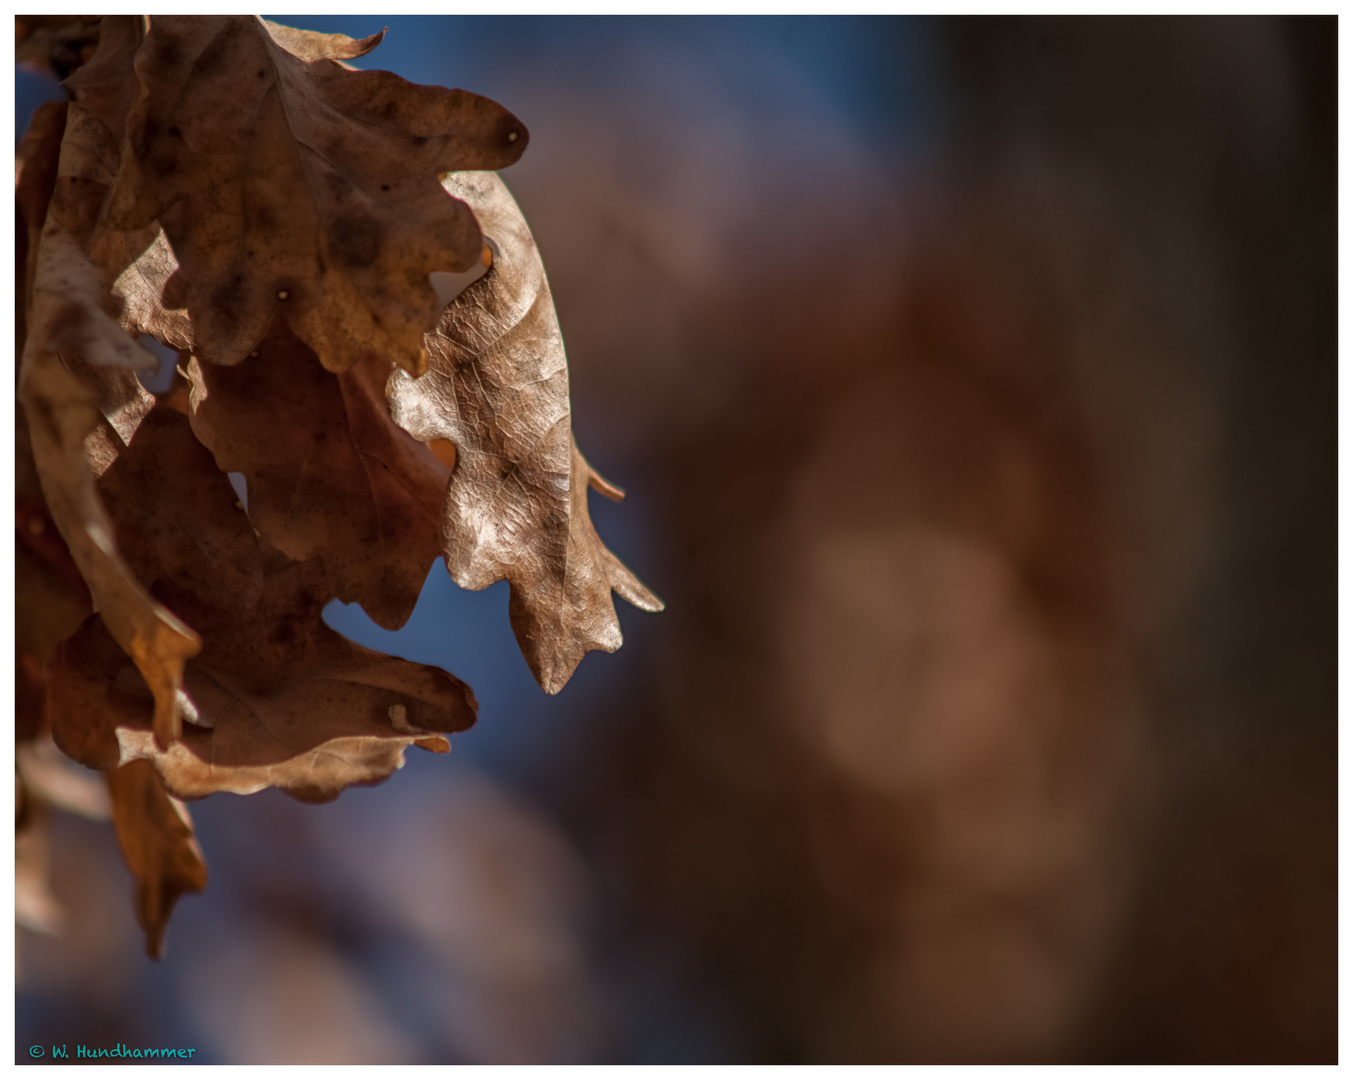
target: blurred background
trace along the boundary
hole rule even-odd
[[[630,499],[590,504],[600,535],[669,605],[655,617],[617,603],[627,643],[617,655],[592,654],[556,699],[537,689],[511,638],[505,583],[467,594],[435,566],[413,619],[395,635],[335,603],[330,624],[368,645],[452,670],[475,688],[481,720],[444,759],[416,752],[395,779],[315,808],[271,792],[192,804],[211,884],[178,905],[162,963],[147,961],[111,826],[56,814],[51,873],[69,925],[62,938],[19,932],[16,1043],[186,1044],[207,1062],[1332,1062],[1337,1058],[1336,465],[1336,24],[1334,18],[437,18],[281,16],[277,22],[360,37],[389,25],[387,41],[359,64],[494,97],[531,129],[528,153],[505,174],[544,253],[570,357],[575,433],[584,452]],[[17,132],[55,81],[19,70]]]

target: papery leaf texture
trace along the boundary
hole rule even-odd
[[[428,342],[430,368],[421,379],[396,370],[386,388],[395,421],[420,441],[447,439],[457,447],[457,462],[442,511],[442,536],[448,570],[461,587],[479,590],[504,577],[511,583],[510,618],[521,649],[541,686],[552,694],[561,689],[588,650],[616,651],[622,639],[610,593],[613,589],[643,610],[662,610],[662,603],[600,542],[588,514],[586,492],[589,484],[614,497],[619,492],[590,469],[572,440],[565,350],[542,262],[526,222],[506,186],[493,172],[468,172],[446,177],[445,187],[472,207],[495,251],[489,271],[452,301]]]

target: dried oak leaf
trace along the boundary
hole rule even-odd
[[[98,273],[65,231],[51,221],[43,230],[34,287],[33,317],[21,367],[19,396],[28,418],[34,458],[52,518],[90,590],[94,607],[118,642],[134,660],[154,694],[154,731],[163,746],[177,738],[180,724],[176,701],[185,659],[200,649],[200,638],[167,608],[153,600],[132,574],[115,546],[113,527],[99,499],[87,453],[97,458],[94,467],[103,472],[117,449],[110,443],[115,433],[125,443],[145,409],[144,395],[127,365],[157,366],[157,360],[139,348],[101,309]],[[94,377],[93,386],[72,372],[72,367]]]
[[[472,212],[441,189],[436,177],[452,169],[504,167],[518,159],[528,140],[524,126],[501,106],[471,93],[413,84],[389,72],[349,70],[331,58],[304,60],[279,43],[307,42],[306,56],[354,57],[374,47],[380,35],[357,42],[278,28],[248,16],[154,17],[133,62],[140,89],[126,126],[119,172],[106,208],[104,226],[130,232],[159,219],[180,268],[164,285],[164,306],[188,308],[195,354],[209,362],[234,365],[252,351],[279,312],[331,370],[345,371],[370,352],[389,357],[416,375],[425,368],[424,333],[435,324],[440,309],[428,273],[468,269],[481,254],[481,237]]]
[[[448,570],[460,586],[477,591],[504,577],[511,583],[510,617],[519,645],[540,685],[549,693],[559,692],[588,650],[615,651],[623,642],[610,591],[647,611],[662,610],[662,603],[601,543],[589,518],[586,493],[589,484],[613,499],[622,495],[589,467],[572,440],[565,351],[543,266],[526,223],[505,184],[490,171],[447,176],[446,189],[470,205],[496,249],[490,270],[451,302],[435,332],[427,336],[430,370],[417,381],[396,370],[386,386],[391,412],[398,424],[422,442],[445,438],[457,447],[457,463],[444,501],[442,533]]]
[[[16,285],[19,291],[17,299],[16,341],[21,351],[26,332],[26,318],[31,302],[31,294],[41,231],[55,184],[61,144],[66,124],[67,102],[44,102],[34,111],[31,122],[15,150],[15,188],[18,219],[16,233]]]
[[[222,790],[243,794],[275,785],[304,800],[323,801],[350,785],[379,782],[401,766],[409,744],[442,753],[449,748],[442,733],[467,729],[477,709],[468,687],[441,670],[385,656],[350,642],[323,624],[322,609],[332,596],[320,562],[295,562],[256,538],[225,477],[191,433],[188,418],[162,403],[143,420],[136,436],[99,481],[104,490],[140,491],[140,499],[109,495],[115,523],[130,550],[163,568],[154,587],[158,598],[193,624],[202,635],[203,649],[187,666],[183,681],[184,727],[181,740],[167,750],[157,746],[150,732],[151,695],[135,668],[96,618],[54,649],[48,664],[48,714],[56,743],[69,756],[92,768],[111,769],[138,758],[151,758],[172,794],[191,799]],[[211,580],[210,565],[246,567],[260,565],[261,587],[235,582],[258,597],[247,607]],[[178,505],[191,512],[197,553],[175,537],[159,538],[167,508]]]
[[[34,460],[26,415],[15,404],[15,493],[14,640],[16,659],[15,736],[20,741],[36,737],[43,731],[45,687],[42,676],[43,664],[52,647],[75,630],[92,611],[89,590],[49,512]]]
[[[103,216],[107,197],[118,174],[126,124],[139,87],[132,62],[145,34],[140,16],[105,16],[101,42],[93,60],[64,82],[72,97],[61,153],[53,213],[91,257],[116,298],[124,303],[119,315],[125,328],[134,334],[147,333],[178,349],[190,349],[192,338],[188,312],[163,305],[160,294],[179,266],[162,230],[153,222],[137,230],[123,231],[109,228]]]
[[[159,404],[142,418],[132,442],[98,478],[99,494],[114,525],[122,556],[138,580],[153,588],[157,580],[172,584],[213,606],[243,611],[253,606],[260,594],[263,577],[261,556],[254,530],[228,481],[217,470],[210,452],[193,436],[188,418],[167,404]]]
[[[268,20],[262,20],[269,34],[276,43],[296,57],[307,62],[322,60],[344,61],[358,58],[372,51],[384,38],[386,29],[362,39],[355,39],[342,34],[327,34],[285,26]]]
[[[63,82],[70,96],[66,129],[61,149],[56,212],[61,223],[82,247],[86,247],[99,221],[101,211],[118,172],[124,129],[137,88],[132,62],[141,38],[140,19],[134,16],[106,16],[100,44],[93,60]]]
[[[43,732],[45,687],[42,675],[43,664],[52,647],[75,630],[91,612],[89,594],[55,527],[50,527],[50,536],[32,537],[27,528],[36,521],[51,526],[43,503],[40,508],[22,504],[16,507],[16,538],[14,571],[15,739],[32,739]],[[65,565],[55,566],[44,557],[43,549],[57,549],[65,558]],[[65,575],[67,565],[74,581]],[[48,543],[30,543],[31,539]]]
[[[127,865],[137,881],[137,918],[146,934],[148,955],[153,959],[161,958],[164,932],[178,898],[185,892],[201,892],[207,884],[207,870],[186,806],[166,792],[153,766],[148,761],[136,760],[105,773],[117,837]]]
[[[347,787],[381,782],[403,765],[405,749],[411,745],[442,754],[450,748],[443,734],[464,730],[474,722],[477,707],[470,689],[443,670],[382,655],[345,639],[322,623],[321,610],[329,598],[320,564],[279,560],[266,576],[260,601],[246,613],[210,608],[165,588],[164,596],[190,615],[203,634],[203,652],[188,665],[183,688],[192,707],[180,741],[165,751],[156,746],[149,729],[149,691],[98,620],[91,619],[53,651],[48,667],[48,708],[55,741],[65,753],[91,768],[110,769],[142,757],[152,761],[171,793],[188,800],[224,790],[243,795],[274,786],[303,801],[329,801]]]
[[[191,360],[186,371],[191,382],[190,410],[193,430],[223,471],[242,473],[247,481],[249,516],[266,540],[297,561],[320,557],[335,595],[346,602],[359,602],[376,623],[391,630],[403,626],[412,612],[429,569],[440,554],[439,515],[450,471],[425,447],[392,423],[383,390],[390,363],[372,357],[337,375],[325,370],[312,350],[279,319],[249,359],[231,368]]]

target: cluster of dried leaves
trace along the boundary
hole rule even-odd
[[[600,542],[587,514],[587,487],[620,497],[583,459],[572,439],[565,354],[543,267],[523,217],[494,170],[514,163],[528,142],[523,124],[491,100],[344,65],[380,42],[294,30],[251,17],[103,17],[96,50],[65,82],[71,100],[40,107],[16,154],[19,223],[18,615],[20,882],[33,896],[27,923],[43,925],[45,847],[33,840],[47,803],[110,814],[139,889],[138,912],[154,957],[177,896],[204,888],[206,871],[183,800],[276,787],[309,802],[390,777],[411,745],[440,754],[477,716],[471,689],[449,673],[358,647],[324,625],[320,612],[332,598],[358,603],[384,628],[404,624],[437,557],[466,589],[509,580],[511,625],[543,689],[557,693],[589,649],[616,650],[622,641],[610,591],[649,611],[663,606]],[[159,362],[135,342],[144,333],[181,353],[174,388],[153,396],[136,377]],[[19,24],[19,38],[66,49],[90,24]],[[49,737],[70,759],[106,774],[107,800],[45,749]],[[481,275],[443,305],[429,275],[460,275]],[[237,499],[226,473],[244,474],[248,509]]]

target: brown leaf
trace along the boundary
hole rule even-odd
[[[15,404],[15,494],[14,641],[16,652],[15,734],[19,741],[35,737],[43,731],[45,689],[41,670],[51,648],[74,631],[92,611],[88,588],[49,512],[34,461],[26,416]]]
[[[56,211],[62,224],[84,248],[94,230],[107,195],[117,175],[126,120],[135,97],[136,82],[131,63],[142,36],[141,19],[136,16],[105,16],[99,47],[93,59],[64,82],[73,99],[68,104],[68,118],[61,150]]]
[[[105,773],[114,823],[123,856],[137,883],[137,917],[147,937],[147,953],[153,960],[161,957],[164,932],[178,898],[185,892],[201,892],[206,886],[207,868],[193,830],[191,819],[184,804],[167,793],[151,763],[137,760]]]
[[[91,453],[102,455],[95,467],[103,472],[112,453],[104,418],[125,442],[150,400],[124,365],[158,361],[135,345],[99,308],[98,273],[62,228],[50,221],[43,231],[34,289],[33,320],[21,368],[19,395],[28,417],[34,457],[51,516],[89,588],[95,609],[144,674],[155,695],[155,733],[165,746],[178,736],[179,720],[175,702],[185,658],[196,653],[201,644],[194,631],[152,598],[136,580],[117,550],[112,525],[99,499],[85,447],[91,436],[102,435],[103,445],[91,442]],[[98,378],[93,389],[71,371],[72,366]]]
[[[470,689],[443,670],[386,656],[350,642],[323,624],[321,613],[328,597],[320,564],[288,562],[281,556],[266,576],[260,601],[246,613],[215,609],[166,587],[164,597],[191,617],[203,634],[203,652],[188,665],[183,684],[191,710],[180,741],[165,751],[157,747],[150,731],[150,691],[97,619],[91,619],[54,650],[48,667],[49,713],[56,742],[65,753],[91,768],[109,769],[143,757],[153,761],[168,789],[179,798],[198,798],[221,790],[244,794],[275,786],[304,801],[328,801],[350,785],[379,783],[401,767],[409,745],[440,753],[450,748],[443,734],[463,730],[473,724],[477,707]]]
[[[467,687],[443,671],[381,655],[347,641],[322,623],[322,609],[332,596],[320,562],[296,563],[256,538],[225,477],[190,432],[188,419],[162,403],[143,420],[135,438],[99,481],[105,489],[123,488],[125,496],[110,497],[117,528],[135,557],[160,567],[155,594],[202,632],[203,648],[184,673],[182,702],[187,720],[180,743],[166,750],[157,746],[150,732],[151,692],[98,619],[91,619],[53,651],[48,667],[48,713],[58,747],[91,768],[110,769],[142,757],[152,759],[173,795],[193,799],[222,789],[242,794],[276,785],[305,800],[328,800],[350,784],[379,782],[400,766],[409,744],[443,753],[449,747],[441,733],[462,730],[473,723],[476,705]],[[222,590],[211,567],[260,565],[261,588],[239,579],[235,585],[258,596],[248,607]],[[175,507],[191,520],[191,537],[165,536]]]
[[[220,470],[243,473],[248,486],[249,517],[271,543],[296,560],[321,557],[335,595],[346,602],[358,602],[380,626],[395,630],[408,620],[430,567],[440,554],[439,513],[450,470],[391,420],[383,389],[391,364],[370,359],[341,374],[326,372],[313,352],[279,320],[251,357],[233,368],[206,364],[194,358],[190,364],[192,430],[213,453]]]
[[[31,305],[31,294],[40,236],[55,183],[61,143],[66,124],[67,102],[43,102],[34,112],[31,122],[15,150],[15,191],[19,219],[16,239],[22,255],[18,266],[16,283],[19,288],[17,342],[22,349],[28,310]]]
[[[145,25],[142,15],[104,16],[98,50],[92,60],[62,82],[72,98],[72,148],[77,154],[63,172],[67,175],[78,175],[110,187],[117,174],[126,122],[136,99],[138,86],[133,68],[134,57],[145,36]]]
[[[191,348],[191,329],[187,311],[164,307],[160,299],[165,285],[179,267],[158,222],[133,231],[119,231],[100,225],[108,194],[118,174],[126,122],[139,88],[132,62],[145,33],[141,16],[105,16],[100,46],[92,61],[64,82],[72,97],[63,141],[52,213],[92,259],[120,306],[116,311],[125,329],[134,334],[147,333],[178,349]]]
[[[591,470],[572,442],[565,351],[543,266],[528,227],[506,186],[491,172],[453,174],[444,181],[448,191],[469,202],[496,251],[489,272],[453,300],[428,342],[431,369],[418,381],[396,371],[386,388],[395,421],[418,440],[448,439],[456,445],[459,458],[446,495],[442,524],[448,570],[460,586],[477,591],[504,577],[511,583],[510,615],[517,640],[540,685],[552,694],[561,689],[588,650],[616,651],[622,639],[610,593],[612,588],[641,609],[657,611],[664,605],[602,545],[590,521],[585,495],[589,484],[613,496],[619,493]]]
[[[124,327],[134,334],[147,333],[178,349],[191,348],[191,327],[187,312],[161,303],[162,290],[179,266],[158,222],[129,232],[112,229],[101,221],[107,197],[119,171],[126,123],[139,88],[132,62],[146,32],[142,16],[104,16],[101,40],[95,58],[64,82],[72,97],[61,153],[53,211],[62,225],[88,253],[117,299],[123,301],[121,317]]]
[[[331,370],[347,370],[370,351],[385,355],[416,374],[426,363],[422,337],[437,319],[438,306],[428,273],[469,268],[481,251],[480,233],[469,210],[442,191],[436,177],[452,169],[504,167],[517,159],[528,141],[524,126],[499,105],[467,92],[415,85],[385,71],[348,71],[332,59],[306,60],[287,52],[261,20],[244,16],[155,17],[134,61],[140,89],[128,123],[119,172],[107,206],[107,227],[131,231],[161,221],[181,269],[166,285],[166,304],[188,307],[196,355],[213,363],[234,364],[249,354],[279,312]],[[315,35],[305,38],[307,55],[373,47],[373,38],[346,49]],[[278,27],[282,41],[301,40]]]
[[[34,738],[44,730],[44,708],[45,686],[41,672],[47,656],[55,645],[74,631],[91,612],[89,594],[72,560],[69,567],[78,587],[34,550],[36,546],[25,543],[25,526],[44,521],[55,544],[43,546],[57,547],[69,559],[64,543],[45,511],[19,506],[16,516],[21,523],[17,530],[14,568],[15,732],[16,739]]]
[[[157,579],[188,591],[211,606],[245,611],[257,601],[262,585],[262,565],[254,530],[227,479],[216,468],[210,452],[193,436],[188,418],[167,404],[159,404],[138,424],[133,441],[101,476],[98,487],[105,507],[114,524],[122,556],[138,580],[153,588]]]

